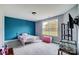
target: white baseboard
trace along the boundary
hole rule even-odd
[[[12,42],[13,41],[17,41],[17,39],[13,39],[15,40],[9,40],[3,42],[5,43]]]

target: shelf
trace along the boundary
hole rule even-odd
[[[65,49],[59,48],[58,50],[58,54],[60,54],[59,51],[64,52],[71,55],[77,55],[77,53],[72,52]]]
[[[64,35],[67,36],[71,37],[70,33],[69,35]]]
[[[61,24],[61,36],[60,47],[61,49],[59,50],[61,50],[68,53],[73,54],[75,54],[72,52],[75,52],[76,54],[77,50],[77,41],[73,40],[73,33],[74,35],[73,30],[72,28],[69,28],[68,23],[66,24]],[[63,50],[63,48],[64,48],[64,49]]]
[[[59,42],[71,44],[75,45],[76,44],[75,41],[63,40]]]

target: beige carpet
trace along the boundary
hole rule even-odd
[[[58,54],[58,50],[59,46],[58,45],[53,43],[49,43],[39,42],[40,43],[35,43],[27,44],[24,46],[20,46],[16,48],[14,48],[14,54],[17,55],[57,55]]]

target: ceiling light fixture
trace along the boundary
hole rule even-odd
[[[34,11],[31,13],[34,15],[38,14]]]

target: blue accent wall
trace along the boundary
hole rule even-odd
[[[24,32],[28,33],[32,35],[35,35],[35,22],[21,19],[14,18],[5,16],[5,41],[8,40],[14,40],[15,37],[19,34],[23,33]]]

